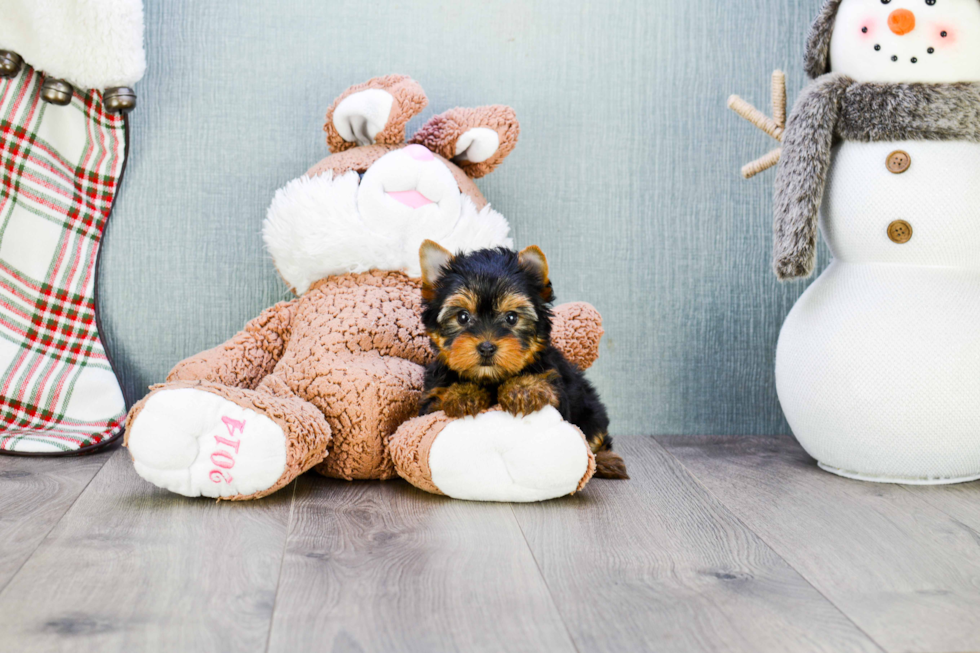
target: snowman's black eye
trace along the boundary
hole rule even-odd
[[[935,48],[931,47],[927,49],[927,51],[929,54],[933,54],[935,52]]]
[[[925,0],[927,5],[929,6],[933,6],[936,4],[936,0]]]
[[[890,0],[881,0],[882,4],[888,4],[892,1]]]

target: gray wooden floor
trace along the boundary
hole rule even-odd
[[[539,505],[470,504],[425,494],[403,483],[344,483],[309,474],[267,500],[241,504],[186,499],[152,487],[137,477],[124,449],[80,459],[0,459],[0,651],[385,651],[780,651],[931,651],[945,653],[980,650],[980,484],[935,488],[868,485],[821,473],[791,438],[636,438],[617,439],[634,478],[630,482],[594,481],[579,495]]]

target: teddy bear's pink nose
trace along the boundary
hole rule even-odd
[[[417,144],[413,144],[406,147],[404,151],[417,161],[431,161],[434,157],[433,153],[424,146]]]

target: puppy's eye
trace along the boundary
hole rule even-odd
[[[456,316],[457,322],[461,325],[466,325],[470,323],[471,319],[471,315],[466,311],[462,311]]]
[[[505,317],[505,320],[508,325],[513,326],[517,324],[518,320],[518,314],[512,311],[507,313]]]

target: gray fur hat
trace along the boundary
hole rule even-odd
[[[805,71],[812,80],[830,71],[830,44],[837,13],[842,0],[825,0],[822,8],[811,28],[808,36],[805,57]]]

